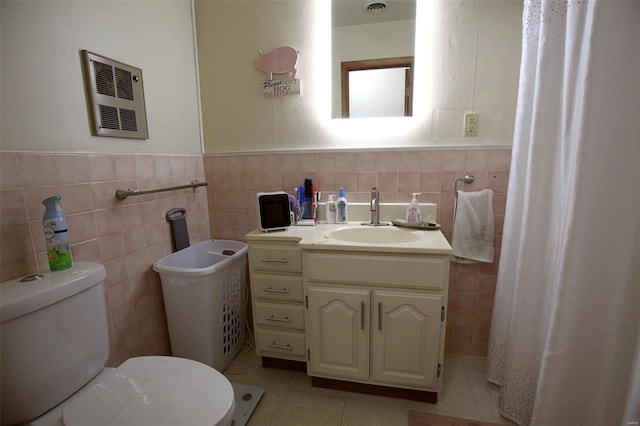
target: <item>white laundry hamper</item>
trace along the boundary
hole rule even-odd
[[[160,274],[172,353],[175,356],[196,360],[211,366],[219,371],[223,371],[235,357],[244,345],[246,308],[246,280],[247,244],[239,241],[223,240],[206,240],[173,253],[155,262],[152,268]]]

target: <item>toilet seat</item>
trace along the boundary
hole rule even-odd
[[[73,400],[63,407],[62,418],[66,426],[83,425],[215,425],[230,424],[235,403],[233,389],[229,381],[220,373],[207,365],[194,361],[181,358],[157,356],[131,358],[115,369],[107,369],[95,380],[86,385]]]

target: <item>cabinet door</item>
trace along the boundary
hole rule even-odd
[[[372,307],[372,381],[383,384],[406,385],[427,388],[435,388],[437,383],[437,370],[441,340],[441,319],[442,295],[411,292],[374,291]]]
[[[313,375],[329,376],[333,378],[347,378],[359,380],[368,380],[369,374],[369,290],[344,289],[309,286],[307,290],[308,301],[307,322],[307,333],[310,352],[309,373]]]

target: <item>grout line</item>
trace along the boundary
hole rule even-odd
[[[482,419],[482,416],[480,410],[479,410],[477,401],[471,385],[471,383],[467,374],[467,367],[463,360],[462,364],[463,368],[462,370],[464,374],[465,381],[468,391],[472,393],[471,394],[473,398],[475,410],[475,415],[476,419]],[[455,412],[453,415],[456,416]]]
[[[480,404],[475,392],[474,393],[474,388],[471,384],[471,381],[468,376],[467,373],[481,373],[473,370],[467,371],[467,366],[463,361],[464,371],[465,369],[465,374],[469,383],[471,392],[475,402],[477,411],[480,416],[480,420],[485,421],[490,421],[489,419],[485,419],[482,411],[480,408]],[[469,356],[468,358],[471,359],[482,358],[482,357]]]
[[[471,386],[471,383],[467,374],[466,365],[465,368],[465,377],[467,377],[467,382],[469,383],[469,387],[476,406],[476,410],[479,416],[481,421],[485,421],[482,415],[482,411],[480,409],[478,402],[478,400],[474,391],[473,386]]]
[[[345,392],[344,396],[341,398],[343,398],[342,411],[340,417],[339,425],[342,426],[344,425],[344,416],[347,402],[346,399],[347,399],[346,397],[347,393]]]

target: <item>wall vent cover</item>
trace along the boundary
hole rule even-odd
[[[81,52],[84,60],[85,75],[92,117],[94,135],[99,136],[116,137],[138,139],[148,139],[148,134],[142,76],[142,70],[85,50]]]

